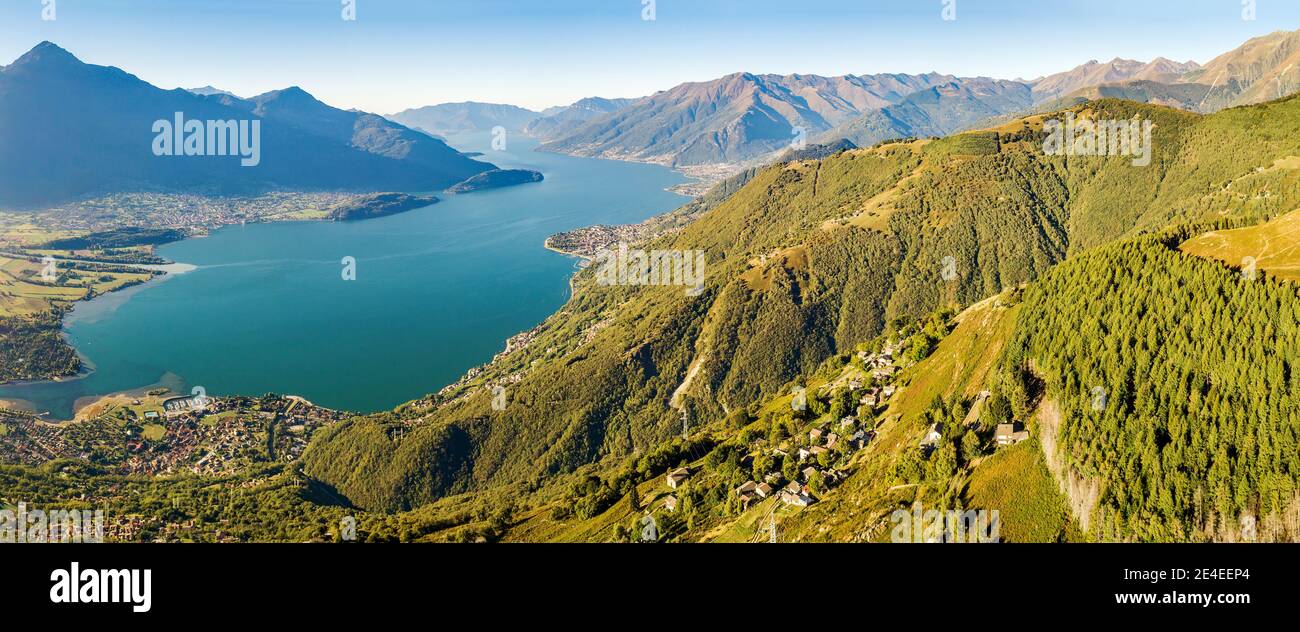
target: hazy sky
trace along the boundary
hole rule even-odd
[[[50,39],[90,63],[118,66],[164,88],[212,85],[246,96],[297,84],[332,105],[383,113],[441,102],[469,100],[511,103],[537,109],[593,96],[640,97],[688,81],[709,80],[732,72],[824,74],[937,71],[961,75],[1031,78],[1067,69],[1091,59],[1166,57],[1204,62],[1258,34],[1300,28],[1300,1],[1257,0],[1255,21],[1244,20],[1241,0],[656,0],[654,21],[643,20],[643,0],[356,0],[356,21],[342,20],[342,0],[0,0],[0,63],[8,63],[39,42]],[[56,2],[56,20],[42,21],[43,3]],[[956,2],[956,21],[942,20],[945,1]]]

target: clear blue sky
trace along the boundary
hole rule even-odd
[[[1242,20],[1242,0],[956,0],[957,21],[941,20],[942,0],[657,0],[655,21],[642,21],[642,0],[356,0],[357,21],[341,20],[341,0],[56,0],[57,20],[41,21],[42,0],[0,1],[0,63],[8,63],[41,40],[51,40],[91,63],[119,66],[162,88],[213,85],[245,96],[296,84],[334,105],[383,113],[440,102],[470,100],[512,103],[534,108],[568,103],[585,96],[638,97],[688,81],[709,80],[735,71],[825,74],[938,71],[952,74],[1031,78],[1072,67],[1090,59],[1166,57],[1204,62],[1258,34],[1300,28],[1300,1],[1258,0],[1256,21]]]

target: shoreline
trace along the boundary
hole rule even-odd
[[[546,250],[567,256],[576,258],[587,263],[595,259],[594,258],[580,253],[578,252],[568,251],[555,247],[544,241],[543,246]]]
[[[332,222],[337,220],[327,213],[316,216],[300,211],[264,215],[254,218],[244,218],[213,222],[205,226],[190,226],[186,237],[172,243],[182,243],[187,240],[207,237],[218,230],[232,226],[245,226],[249,224]],[[197,270],[200,266],[159,257],[168,263],[156,264],[111,264],[159,273],[154,277],[134,287],[138,290],[149,288],[151,283]],[[0,385],[7,387],[37,386],[83,379],[93,374],[93,365],[71,341],[66,342],[82,360],[83,370],[73,375],[12,382]],[[90,394],[79,397],[73,404],[71,417],[75,419],[87,407],[108,398],[126,396],[166,386],[160,382],[123,391]],[[566,282],[570,290],[569,301],[574,295],[576,274],[593,257],[554,246],[543,240],[543,248],[561,255],[574,258],[578,262]],[[12,395],[0,399],[0,407],[41,414],[32,402]],[[59,327],[66,339],[68,322],[74,309],[68,309],[60,316]],[[117,295],[127,287],[93,297],[88,301],[82,299],[69,303],[74,307],[81,303]],[[107,262],[68,258],[66,262],[105,265]],[[571,156],[575,158],[605,160],[663,166],[637,161],[622,161],[606,158]],[[662,190],[684,197],[682,204],[689,203],[692,198],[668,187]],[[415,211],[429,206],[425,205],[402,212]],[[675,172],[690,176],[679,170],[671,169]],[[444,387],[453,386],[458,382],[454,381]],[[45,417],[53,419],[46,410]],[[360,219],[378,219],[378,216]],[[663,213],[672,213],[671,208]],[[516,188],[511,186],[495,188]]]

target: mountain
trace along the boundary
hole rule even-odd
[[[1274,498],[1266,479],[1296,485],[1282,464],[1254,479],[1249,464],[1280,463],[1254,454],[1294,448],[1295,419],[1285,413],[1297,386],[1260,354],[1293,333],[1300,292],[1274,279],[1243,295],[1222,263],[1181,255],[1170,247],[1210,226],[1251,224],[1300,206],[1300,134],[1300,97],[1206,116],[1109,99],[1071,108],[1075,116],[1154,121],[1152,164],[1138,169],[1127,159],[1044,155],[1045,114],[943,139],[898,142],[768,167],[681,229],[635,248],[704,253],[708,263],[703,292],[693,297],[679,287],[601,285],[592,267],[576,275],[572,301],[491,364],[439,393],[384,416],[357,419],[318,437],[305,456],[304,472],[373,512],[420,509],[415,522],[434,524],[476,499],[498,509],[522,492],[541,488],[497,534],[510,539],[605,539],[638,511],[635,498],[660,494],[664,472],[686,463],[693,481],[681,499],[690,519],[671,532],[685,539],[714,538],[764,518],[777,501],[734,502],[732,489],[781,465],[763,457],[779,445],[805,446],[809,428],[838,423],[847,409],[833,402],[857,370],[856,353],[902,337],[909,340],[899,392],[884,411],[857,409],[878,438],[865,459],[834,451],[837,484],[818,491],[827,509],[812,507],[782,518],[786,537],[868,539],[892,510],[916,500],[946,506],[954,497],[989,503],[996,493],[989,478],[1015,480],[1035,471],[1034,486],[1054,508],[1041,533],[1022,523],[1020,538],[1187,539],[1246,512],[1283,512],[1292,492]],[[991,459],[994,425],[1012,417],[1028,425],[1035,440]],[[1001,412],[964,424],[977,393],[994,390]],[[1088,412],[1096,384],[1105,384],[1120,408],[1099,417]],[[914,446],[941,419],[944,446],[927,459]],[[1185,491],[1157,503],[1138,500],[1155,479]],[[951,308],[976,305],[999,295],[1004,306],[971,312],[951,331]],[[811,414],[792,416],[789,397],[794,386],[807,386]],[[1263,310],[1243,329],[1229,316],[1249,303]],[[492,406],[493,385],[508,385],[509,406]],[[1248,353],[1255,363],[1224,370],[1228,356]],[[1012,497],[1002,511],[1040,511]],[[1130,300],[1144,317],[1120,307]],[[1198,477],[1213,485],[1195,493]]]
[[[828,143],[844,138],[859,146],[868,147],[882,141],[901,138],[915,138],[945,136],[967,129],[977,122],[1008,113],[1025,111],[1033,104],[1033,97],[1029,86],[1019,82],[977,78],[950,81],[909,95],[900,102],[872,111],[823,133],[820,138]]]
[[[566,136],[541,145],[540,150],[683,166],[746,162],[790,146],[799,127],[811,137],[871,110],[901,101],[906,95],[955,79],[939,74],[824,77],[812,75],[757,75],[739,72],[714,81],[684,84],[637,101],[617,111],[593,118]]]
[[[254,193],[272,189],[383,191],[424,191],[444,188],[493,167],[468,158],[438,140],[370,114],[334,109],[295,87],[244,100],[227,94],[197,95],[185,90],[161,90],[117,68],[86,64],[52,43],[44,42],[0,71],[0,206],[24,208],[55,204],[88,195],[128,191],[179,191],[220,195]],[[255,161],[239,156],[195,156],[155,155],[156,145],[168,135],[154,131],[157,121],[172,123],[179,112],[184,120],[200,125],[207,121],[246,121],[249,132],[244,138],[252,148],[252,121],[260,121],[260,144]]]
[[[740,166],[763,161],[790,144],[800,130],[824,143],[846,138],[863,147],[888,139],[945,135],[1028,111],[1057,109],[1086,99],[1121,98],[1203,112],[1258,102],[1291,93],[1300,86],[1300,31],[1276,33],[1256,38],[1202,66],[1193,61],[1179,62],[1160,57],[1148,62],[1117,58],[1108,62],[1090,61],[1073,69],[1029,81],[964,78],[935,74],[842,76],[733,74],[713,81],[684,84],[637,101],[617,110],[553,129],[542,119],[530,125],[531,133],[543,139],[542,151],[657,163],[677,167],[719,165]]]
[[[470,102],[449,103],[410,109],[394,114],[388,115],[388,119],[401,124],[437,135],[444,135],[475,131],[488,131],[499,126],[511,132],[522,132],[528,123],[540,115],[536,112],[511,105]]]
[[[1251,39],[1240,47],[1217,57],[1201,67],[1194,62],[1178,63],[1159,58],[1147,64],[1118,59],[1106,64],[1090,62],[1071,71],[1033,81],[1036,100],[1050,108],[1076,100],[1112,97],[1172,106],[1203,113],[1214,112],[1227,107],[1253,104],[1286,96],[1300,88],[1300,31],[1274,33]]]
[[[997,510],[1005,541],[1233,541],[1247,537],[1274,542],[1300,539],[1300,423],[1295,414],[1300,389],[1290,363],[1300,352],[1300,288],[1294,284],[1294,255],[1277,244],[1300,220],[1300,95],[1205,115],[1109,98],[1016,119],[992,129],[828,153],[830,148],[759,169],[721,192],[687,223],[629,248],[704,255],[703,292],[688,293],[681,286],[602,283],[597,265],[576,273],[567,305],[455,384],[391,411],[362,416],[327,413],[297,460],[253,452],[239,471],[179,477],[122,476],[117,469],[139,455],[122,447],[83,456],[89,430],[99,447],[123,446],[121,418],[107,417],[65,427],[63,445],[17,453],[37,466],[0,465],[0,483],[51,500],[96,496],[151,523],[180,522],[218,507],[219,520],[193,520],[187,538],[300,541],[338,538],[327,526],[353,515],[368,541],[784,541],[889,542],[897,509]],[[1127,158],[1044,153],[1048,122],[1069,116],[1153,121],[1151,163],[1138,168]],[[6,416],[8,456],[50,425]],[[243,399],[253,440],[266,424],[268,397]],[[180,490],[197,503],[163,502]],[[1259,271],[1242,260],[1258,254]]]
[[[1179,82],[1217,86],[1222,92],[1216,92],[1207,106],[1215,109],[1257,103],[1286,96],[1300,89],[1300,30],[1288,32],[1277,32],[1249,40],[1240,47],[1217,57],[1199,69],[1184,75]]]
[[[1044,111],[1056,110],[1082,101],[1112,98],[1172,107],[1193,112],[1200,111],[1210,92],[1210,86],[1194,83],[1164,83],[1142,80],[1133,80],[1124,82],[1081,88],[1074,91],[1059,99],[1051,99],[1040,104],[1040,109]]]
[[[1064,97],[1080,89],[1132,80],[1140,80],[1167,83],[1176,82],[1189,72],[1199,69],[1199,65],[1192,61],[1181,63],[1159,58],[1147,63],[1117,58],[1105,63],[1093,60],[1070,70],[1036,79],[1028,83],[1032,86],[1036,102]]]
[[[230,96],[235,96],[233,93],[213,87],[209,85],[201,87],[188,89],[189,92],[201,96],[223,95]]]
[[[571,133],[584,123],[598,116],[614,112],[632,103],[636,99],[608,99],[597,97],[588,97],[580,100],[568,106],[549,108],[543,111],[539,117],[529,122],[523,130],[526,134],[544,140],[553,140]]]

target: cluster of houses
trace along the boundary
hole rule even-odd
[[[888,343],[878,355],[864,351],[859,352],[858,357],[866,368],[871,371],[871,375],[879,382],[887,382],[893,379],[899,370],[895,355],[902,352],[908,344],[907,339],[896,343]],[[892,390],[889,394],[885,394],[884,399],[892,396]]]
[[[775,494],[784,504],[802,507],[806,507],[818,501],[811,493],[808,484],[812,477],[819,469],[809,466],[801,472],[802,482],[792,481],[780,489],[774,486],[781,482],[781,475],[777,473],[771,473],[766,476],[764,482],[748,481],[736,489],[737,498],[745,509],[755,501],[767,498]]]
[[[874,430],[860,428],[855,415],[842,417],[838,422],[825,423],[808,431],[808,442],[791,453],[782,447],[772,448],[772,455],[784,458],[797,458],[801,465],[811,462],[800,470],[797,481],[785,481],[781,472],[769,472],[762,482],[749,480],[734,490],[743,507],[747,507],[754,502],[774,496],[787,505],[805,507],[817,502],[808,484],[818,475],[828,484],[833,484],[845,477],[845,473],[821,465],[821,456],[842,445],[855,452],[865,448],[875,436]],[[848,381],[849,390],[855,394],[861,391],[860,404],[872,409],[882,405],[895,394],[897,387],[891,383],[899,370],[894,356],[906,348],[907,341],[887,344],[879,355],[863,351],[857,355],[879,385],[864,389],[862,381],[856,379]],[[671,490],[678,490],[693,474],[687,467],[680,467],[666,474],[666,485]],[[674,493],[663,498],[663,508],[669,512],[677,510],[679,499]]]
[[[784,458],[797,458],[801,464],[812,461],[799,472],[798,481],[784,481],[784,477],[778,470],[766,474],[762,482],[751,480],[744,483],[735,490],[736,496],[744,508],[755,502],[774,496],[787,505],[805,507],[818,501],[808,486],[815,476],[820,475],[827,484],[833,484],[844,478],[845,474],[837,470],[819,465],[818,457],[843,443],[855,451],[864,448],[875,436],[875,431],[859,429],[856,417],[848,416],[840,420],[835,428],[810,428],[808,445],[799,447],[793,454],[782,448],[772,448],[772,455]],[[664,480],[670,490],[677,490],[693,475],[689,468],[681,467],[669,472]],[[663,507],[668,511],[676,511],[679,501],[676,495],[670,494],[663,499]],[[752,464],[752,456],[745,459]]]

